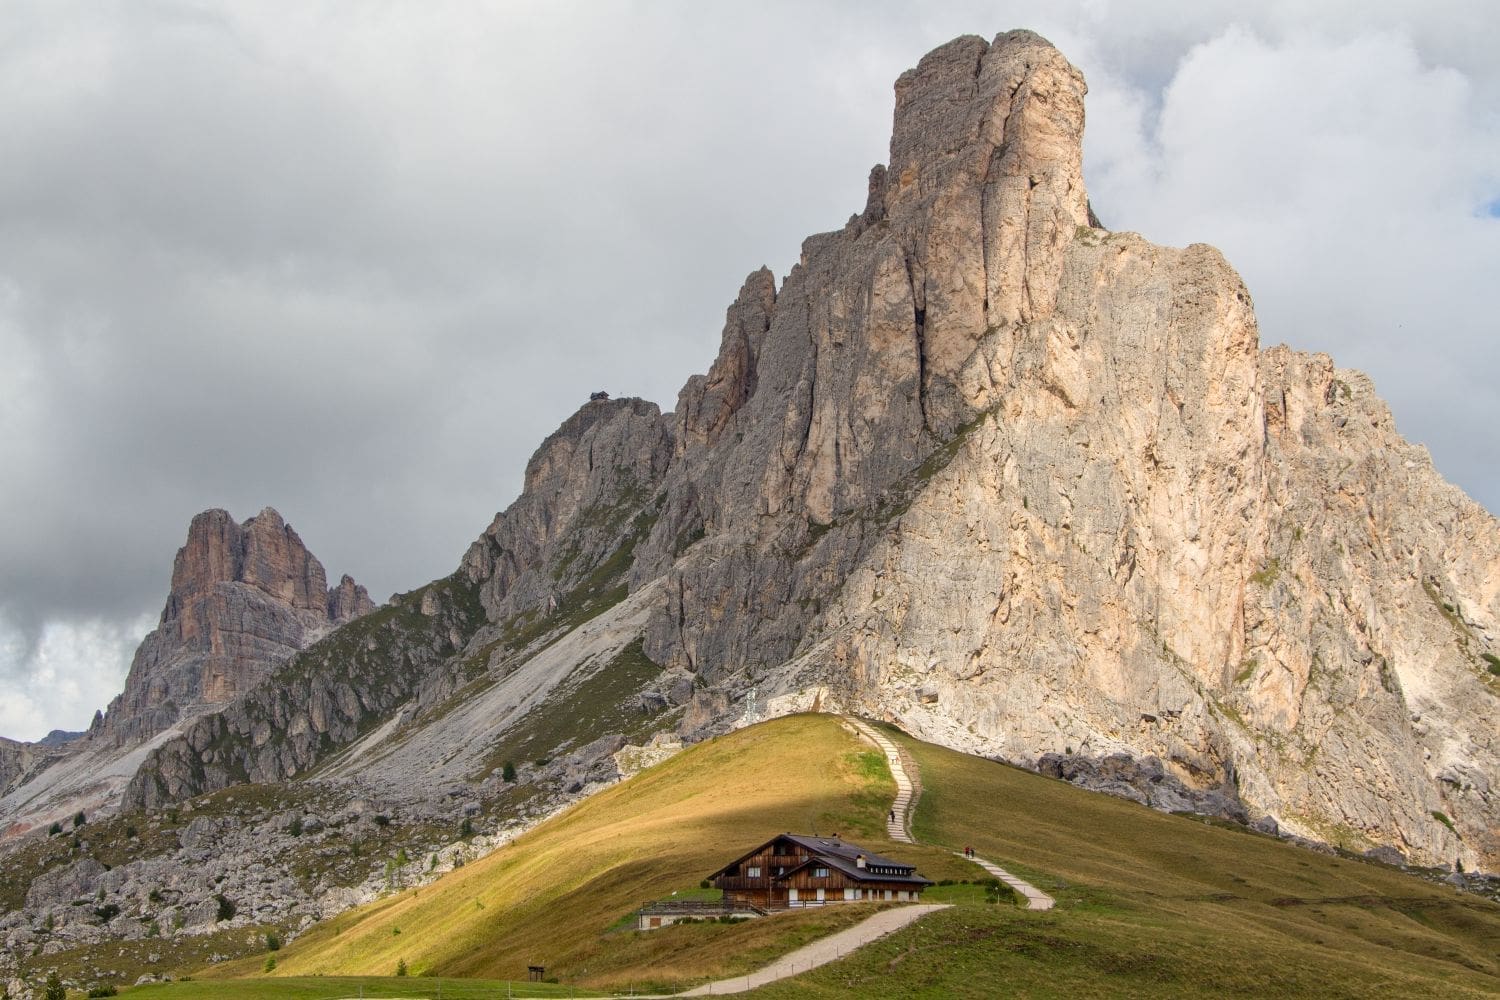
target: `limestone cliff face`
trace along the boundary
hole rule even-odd
[[[96,727],[99,735],[122,744],[139,742],[179,720],[228,702],[263,679],[274,667],[335,627],[375,608],[366,591],[346,575],[332,591],[327,586],[324,568],[274,509],[268,508],[240,525],[224,510],[208,510],[192,519],[186,543],[175,558],[170,592],[157,628],[147,636],[135,655],[125,686]]]
[[[1500,533],[1493,519],[1434,474],[1424,453],[1402,442],[1364,377],[1280,348],[1262,353],[1249,291],[1213,248],[1168,249],[1092,227],[1079,171],[1084,83],[1060,55],[1034,35],[1011,32],[993,43],[959,38],[899,80],[890,165],[872,172],[868,207],[840,232],[812,238],[779,292],[755,274],[731,309],[718,361],[684,390],[664,515],[636,574],[667,577],[663,607],[648,629],[646,651],[708,680],[701,719],[734,716],[737,696],[754,686],[778,708],[843,705],[888,716],[930,738],[1029,764],[1045,754],[1158,756],[1189,785],[1235,789],[1251,809],[1298,833],[1359,847],[1388,843],[1419,859],[1494,867],[1498,854],[1496,683],[1482,655],[1493,654]],[[663,543],[691,526],[704,538],[686,553],[669,559]]]
[[[1036,36],[1012,33],[991,46],[966,38],[939,49],[899,82],[891,167],[874,172],[871,208],[839,234],[814,238],[778,296],[752,395],[737,420],[780,429],[762,478],[722,478],[705,559],[681,561],[647,649],[667,660],[678,654],[732,688],[757,683],[782,708],[842,704],[891,717],[929,738],[1027,763],[1046,753],[1158,755],[1190,784],[1235,786],[1248,805],[1296,832],[1357,847],[1389,843],[1418,858],[1494,867],[1498,853],[1496,684],[1483,655],[1493,655],[1500,525],[1433,473],[1424,453],[1402,442],[1365,378],[1283,349],[1261,352],[1249,293],[1212,248],[1169,249],[1090,227],[1076,162],[1082,131],[1082,80]],[[687,452],[684,465],[734,469],[754,429],[719,462]],[[903,385],[916,385],[920,418],[900,409]],[[798,535],[789,522],[800,516],[826,529]],[[901,268],[858,265],[900,252]],[[822,377],[828,353],[853,359]],[[838,317],[853,315],[852,330],[833,335]]]

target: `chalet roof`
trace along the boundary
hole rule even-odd
[[[858,881],[901,882],[917,885],[930,885],[934,883],[915,874],[915,866],[874,853],[860,846],[836,837],[821,837],[792,834],[788,832],[776,836],[752,849],[709,876],[715,878],[781,840],[789,841],[807,853],[809,859],[784,874],[788,876],[794,872],[813,865],[831,867]],[[856,861],[862,855],[867,867],[861,869]]]

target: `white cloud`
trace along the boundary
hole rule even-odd
[[[121,690],[132,652],[155,623],[154,616],[143,616],[125,624],[97,619],[73,622],[55,621],[46,624],[34,644],[16,629],[0,621],[0,659],[24,664],[23,681],[6,685],[5,697],[0,700],[0,732],[13,739],[37,740],[56,728],[79,730],[87,728],[93,712]]]
[[[1440,468],[1491,504],[1500,496],[1499,446],[1492,435],[1460,432],[1500,424],[1500,399],[1487,374],[1500,368],[1500,350],[1484,291],[1500,251],[1500,228],[1482,210],[1500,164],[1500,139],[1490,126],[1494,112],[1477,104],[1470,80],[1455,69],[1424,63],[1410,38],[1392,31],[1329,40],[1312,34],[1276,44],[1247,29],[1233,27],[1188,51],[1163,95],[1154,127],[1144,124],[1139,94],[1111,97],[1139,125],[1113,126],[1090,144],[1097,156],[1091,193],[1108,225],[1138,229],[1165,243],[1210,242],[1220,247],[1245,278],[1257,303],[1263,341],[1331,353],[1338,363],[1367,370],[1393,408],[1404,433],[1431,446]]]

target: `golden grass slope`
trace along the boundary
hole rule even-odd
[[[1301,996],[1325,998],[1500,996],[1500,906],[1369,861],[1316,854],[1263,836],[1189,817],[1164,815],[1127,801],[1080,791],[1062,782],[925,744],[890,730],[917,759],[925,786],[913,830],[926,841],[971,846],[1058,897],[1058,907],[1046,914],[970,906],[944,911],[837,964],[757,993],[769,997],[888,996],[893,982],[912,997],[1104,997]]]
[[[505,848],[426,887],[374,903],[319,927],[278,953],[276,975],[390,974],[402,959],[414,974],[524,978],[526,965],[542,965],[565,982],[597,988],[678,986],[739,973],[868,914],[866,906],[840,906],[735,925],[693,925],[645,933],[610,928],[638,905],[692,885],[738,853],[781,830],[839,832],[884,853],[912,860],[931,879],[979,878],[982,873],[942,849],[970,846],[1057,896],[1058,909],[1042,914],[982,902],[962,903],[821,970],[760,992],[767,996],[843,995],[992,996],[1000,987],[1023,996],[1500,996],[1500,906],[1372,863],[1304,851],[1267,838],[1153,810],[900,736],[920,766],[924,789],[914,827],[925,848],[888,843],[882,819],[894,787],[882,759],[831,716],[800,716],[765,723],[693,747],[666,763],[595,796]],[[261,976],[258,963],[220,966],[206,975]]]
[[[390,974],[403,959],[412,974],[525,978],[528,965],[540,965],[565,981],[599,985],[681,984],[747,971],[761,962],[868,915],[869,907],[832,908],[736,925],[698,925],[647,934],[607,930],[641,904],[689,888],[740,853],[781,831],[839,833],[952,876],[960,862],[937,851],[899,851],[884,838],[882,818],[895,788],[882,758],[830,717],[802,716],[746,730],[692,747],[663,765],[596,795],[488,857],[463,867],[433,884],[360,908],[317,928],[278,953],[276,976]],[[218,967],[211,975],[253,975],[260,971],[250,960]]]

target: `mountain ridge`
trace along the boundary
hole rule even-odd
[[[566,694],[618,672],[620,705],[651,705],[638,720],[695,740],[764,716],[821,707],[884,717],[929,740],[1034,767],[1041,758],[1153,758],[1188,789],[1219,790],[1274,827],[1359,850],[1388,846],[1415,860],[1493,869],[1500,857],[1496,682],[1484,667],[1500,632],[1500,526],[1401,439],[1367,379],[1318,356],[1261,346],[1250,293],[1219,252],[1201,243],[1176,250],[1098,228],[1081,178],[1084,79],[1048,42],[1027,31],[987,40],[969,35],[934,50],[897,81],[890,159],[870,172],[865,207],[840,230],[811,237],[780,287],[766,269],[751,273],[728,312],[714,365],[686,383],[671,414],[644,400],[590,400],[528,462],[524,491],[470,546],[454,575],[414,592],[380,619],[335,633],[278,673],[284,691],[262,684],[150,751],[125,800],[155,807],[242,780],[289,780],[376,733],[435,731],[455,703],[493,691],[509,725],[537,733],[541,715],[567,716]],[[559,788],[585,787],[622,737],[615,715],[558,740],[573,774],[552,773]],[[627,628],[602,642],[562,642],[629,600],[638,658]],[[531,700],[520,688],[545,673],[551,694]],[[527,670],[545,652],[580,659]]]

